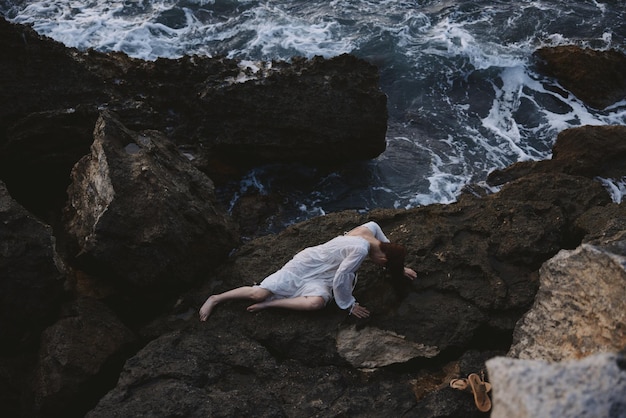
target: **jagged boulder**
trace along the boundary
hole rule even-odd
[[[387,119],[386,95],[380,90],[378,68],[348,54],[328,59],[317,57],[310,59],[295,58],[290,62],[273,62],[244,65],[241,61],[219,57],[184,56],[178,59],[138,60],[121,53],[104,53],[67,48],[26,26],[10,23],[0,16],[0,53],[4,58],[0,64],[0,102],[10,105],[0,107],[0,177],[24,206],[52,222],[56,220],[54,211],[62,207],[71,167],[87,152],[92,141],[91,132],[102,108],[116,112],[125,126],[136,131],[151,129],[163,132],[193,157],[194,164],[217,180],[232,178],[240,169],[268,162],[310,163],[331,165],[372,158],[384,151]]]
[[[273,68],[266,74],[261,70],[247,76],[244,83],[235,83],[219,88],[210,85],[199,93],[204,112],[205,122],[198,133],[207,138],[201,144],[223,163],[227,162],[252,166],[269,162],[301,162],[322,165],[331,165],[351,161],[375,158],[385,150],[385,135],[387,127],[386,97],[378,88],[378,68],[350,55],[344,54],[333,58],[293,59],[290,65]]]
[[[364,415],[375,409],[377,416],[404,414],[420,416],[471,416],[479,413],[472,405],[472,397],[446,387],[451,377],[483,368],[487,355],[478,355],[472,366],[446,372],[439,368],[453,364],[460,353],[489,350],[489,356],[505,355],[516,323],[533,302],[538,283],[537,268],[564,247],[576,247],[585,234],[573,226],[578,218],[593,208],[610,204],[609,196],[600,183],[585,177],[555,173],[526,176],[505,185],[499,193],[484,197],[468,194],[453,205],[436,205],[408,210],[376,210],[364,215],[350,211],[331,214],[294,225],[277,235],[263,236],[247,243],[198,290],[187,293],[172,312],[142,331],[157,338],[127,362],[121,382],[89,414],[94,417],[105,416],[117,408],[131,414],[135,411],[168,408],[159,397],[145,396],[150,391],[166,394],[182,411],[197,406],[206,414],[248,414],[250,405],[262,403],[260,414],[294,416],[310,413]],[[356,321],[332,304],[320,312],[297,312],[274,309],[252,314],[245,311],[246,301],[220,305],[205,324],[197,322],[197,309],[209,294],[257,282],[280,267],[298,250],[327,240],[369,219],[377,220],[392,241],[403,243],[409,248],[407,263],[419,272],[416,282],[387,280],[385,273],[369,262],[362,266],[355,294],[358,300],[374,312],[367,322]],[[178,367],[175,375],[160,369],[150,373],[150,364],[170,364],[172,356],[195,359],[191,363],[220,376],[201,378],[197,369]],[[333,385],[325,389],[334,400],[298,388],[319,386],[322,369],[328,381],[340,382],[341,395]],[[369,369],[368,378],[356,379],[359,369]],[[381,402],[381,390],[393,395]],[[185,399],[180,393],[190,393],[197,401]]]
[[[261,417],[298,416],[369,416],[385,412],[397,416],[411,410],[415,399],[406,380],[382,380],[378,378],[365,379],[359,373],[344,367],[321,365],[306,367],[296,361],[278,358],[264,343],[242,333],[235,327],[227,329],[210,326],[205,327],[190,326],[163,336],[151,342],[139,353],[127,362],[115,389],[110,392],[86,416],[92,418],[100,417],[145,415],[152,416],[257,416]]]
[[[601,229],[593,234],[597,237],[573,250],[562,250],[540,268],[540,286],[533,305],[517,324],[513,337],[513,343],[506,357],[497,357],[487,362],[491,383],[494,387],[494,400],[493,417],[521,418],[539,416],[551,417],[622,416],[626,415],[626,364],[623,351],[626,347],[626,306],[624,300],[626,293],[626,230],[611,236],[603,235]]]
[[[621,179],[626,171],[626,126],[619,125],[603,126],[586,126],[567,129],[559,133],[553,149],[552,158],[547,160],[519,162],[500,170],[495,170],[490,173],[487,180],[489,184],[497,186],[532,173],[562,173],[590,178],[600,177],[602,178]]]
[[[155,131],[134,132],[125,128],[113,114],[104,111],[96,124],[91,152],[77,163],[72,172],[72,183],[68,189],[69,200],[64,213],[65,236],[63,254],[67,264],[91,276],[108,281],[139,301],[153,297],[162,298],[169,292],[190,284],[220,264],[237,244],[236,228],[226,213],[216,201],[213,184],[208,177],[196,169],[191,164],[166,137]]]
[[[615,352],[626,348],[626,276],[626,232],[621,232],[618,236],[605,238],[594,243],[586,243],[574,250],[569,251],[563,250],[543,265],[540,271],[540,287],[533,306],[518,323],[514,335],[514,342],[509,352],[510,357],[557,361],[582,358],[598,352]]]
[[[575,417],[626,417],[626,353],[598,353],[580,360],[571,360],[555,363],[539,360],[527,360],[499,357],[488,360],[487,364],[493,387],[493,406],[491,418],[523,418],[544,417],[548,418]]]
[[[64,278],[56,266],[54,259],[54,239],[51,228],[36,218],[15,201],[9,194],[4,184],[0,181],[0,340],[0,352],[5,353],[18,352],[36,341],[41,330],[53,322],[59,311],[64,295]]]
[[[96,402],[116,381],[123,362],[136,348],[137,338],[116,316],[113,312],[102,303],[90,298],[78,298],[65,312],[62,318],[43,332],[42,339],[31,387],[26,396],[29,413],[35,416],[53,416],[62,411],[64,416],[80,416]]]
[[[535,53],[537,68],[544,73],[557,79],[563,87],[567,89],[583,101],[595,108],[602,109],[626,98],[626,55],[618,50],[599,51],[580,47],[573,45],[540,48]]]

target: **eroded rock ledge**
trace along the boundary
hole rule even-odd
[[[290,62],[275,62],[250,65],[232,59],[189,56],[174,60],[141,61],[120,53],[80,52],[38,35],[28,27],[9,23],[0,17],[0,53],[4,58],[0,63],[0,100],[4,105],[0,109],[0,175],[15,198],[42,217],[50,219],[50,202],[62,207],[68,175],[73,165],[87,152],[93,140],[92,131],[101,109],[116,112],[124,126],[136,131],[148,129],[161,131],[184,150],[195,166],[218,180],[235,173],[238,169],[269,162],[294,162],[329,165],[373,158],[384,151],[387,120],[386,95],[380,90],[376,66],[347,54],[329,59],[318,57],[311,59],[295,58]]]
[[[570,45],[550,48],[541,48],[534,54],[537,58],[537,67],[543,72],[559,80],[562,86],[570,91],[588,105],[599,109],[603,109],[626,98],[626,55],[617,50],[599,51]],[[568,94],[566,91],[561,94]]]
[[[539,384],[569,370],[574,377],[599,366],[617,382],[606,397],[614,414],[623,410],[623,357],[614,353],[593,355],[594,351],[617,350],[624,341],[623,308],[618,292],[623,292],[625,205],[613,202],[597,177],[623,178],[626,173],[626,127],[581,127],[560,133],[552,160],[517,164],[489,177],[502,191],[491,195],[475,194],[469,186],[457,203],[405,210],[376,210],[366,215],[348,211],[317,218],[241,245],[235,227],[214,199],[211,179],[205,175],[223,144],[215,137],[204,156],[201,143],[213,128],[202,120],[224,91],[237,98],[255,93],[268,100],[270,87],[282,94],[296,85],[306,90],[328,80],[327,92],[342,92],[346,104],[363,93],[381,107],[372,67],[350,57],[264,66],[259,75],[228,60],[209,61],[195,57],[146,63],[118,54],[81,53],[35,35],[30,29],[1,22],[0,44],[11,59],[0,61],[8,85],[0,91],[12,106],[3,107],[0,116],[0,177],[8,187],[0,183],[0,309],[0,412],[4,416],[328,416],[376,416],[465,417],[480,416],[469,394],[448,388],[449,379],[484,369],[494,385],[494,415],[511,413],[498,402],[527,405],[528,381],[513,372],[533,374]],[[364,264],[355,296],[375,312],[369,323],[356,322],[332,304],[320,312],[266,311],[249,315],[243,302],[221,305],[206,324],[197,322],[197,309],[208,294],[263,279],[303,247],[322,242],[371,218],[379,222],[390,238],[409,247],[407,263],[419,272],[416,282],[391,282],[375,266]],[[570,337],[564,345],[552,332],[539,332],[545,324],[561,329],[544,318],[567,301]],[[510,363],[516,352],[542,361],[589,355],[581,364]],[[276,145],[242,128],[224,123],[233,133],[260,141],[254,152],[262,154]],[[198,140],[185,149],[195,157],[194,165],[180,154],[175,142],[191,138]],[[286,122],[285,150],[294,149],[293,121]],[[355,63],[363,78],[345,80]],[[323,97],[313,99],[311,108],[322,114]],[[547,388],[561,394],[573,380]],[[588,307],[601,299],[614,301],[597,310]],[[526,414],[546,411],[544,403]],[[344,145],[350,150],[355,144],[346,136]],[[334,69],[337,78],[321,76]],[[486,369],[486,360],[501,359]],[[181,86],[169,84],[177,76]],[[235,145],[232,156],[242,156]],[[564,278],[576,276],[574,285]]]

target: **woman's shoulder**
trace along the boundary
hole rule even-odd
[[[371,231],[369,232],[375,233],[376,230],[380,228],[380,226],[374,221],[369,221],[365,223],[360,226],[364,227]]]
[[[356,234],[354,235],[344,235],[336,238],[340,238],[337,242],[343,249],[349,248],[356,252],[360,252],[366,254],[369,252],[370,245],[370,241],[367,237],[360,234]]]
[[[376,231],[380,228],[377,223],[373,221],[369,221],[369,222],[362,224],[347,232],[345,235],[354,236],[375,235]]]

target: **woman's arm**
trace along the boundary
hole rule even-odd
[[[357,246],[359,247],[345,248],[342,251],[348,252],[340,264],[333,279],[333,294],[336,304],[342,309],[347,309],[351,308],[356,304],[356,300],[352,294],[354,283],[355,273],[369,253],[366,246]]]

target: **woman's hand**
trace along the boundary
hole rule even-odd
[[[417,273],[412,269],[408,267],[404,267],[404,276],[409,279],[412,280],[413,280],[417,277]]]
[[[352,315],[358,318],[366,318],[370,316],[370,313],[368,309],[362,306],[355,302],[353,306],[350,311],[350,315]]]

